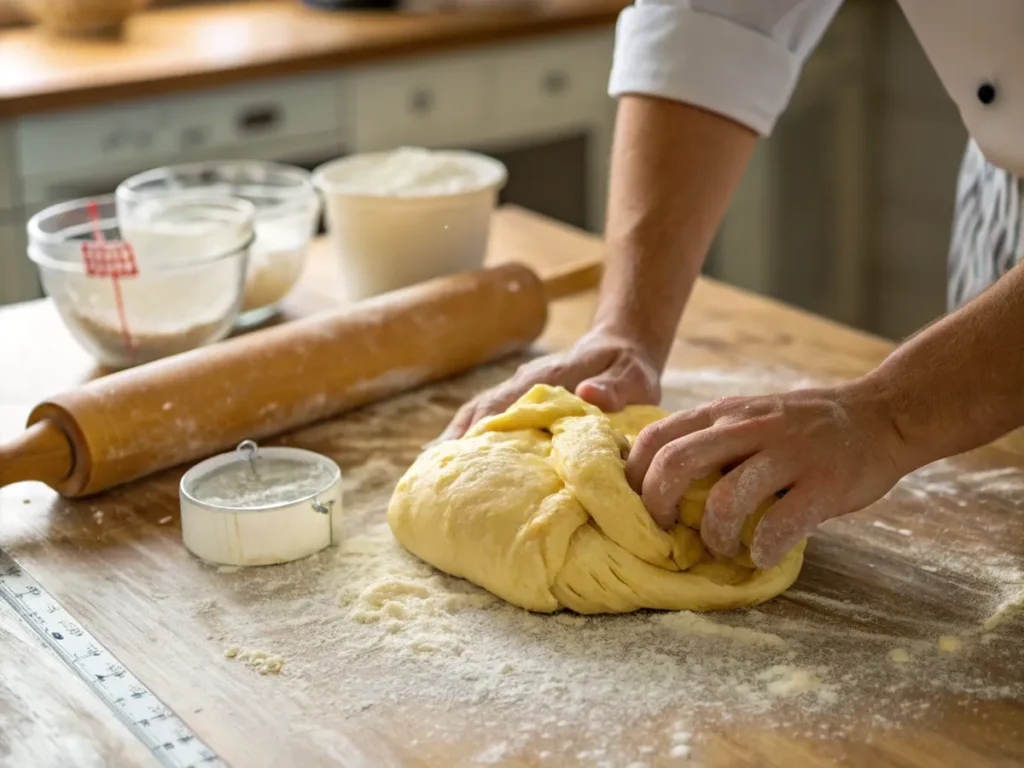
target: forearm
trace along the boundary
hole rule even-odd
[[[967,451],[996,439],[1024,424],[1024,269],[1016,267],[981,296],[908,340],[865,380],[878,387],[888,402],[891,416],[904,443],[908,471],[935,460]]]
[[[757,133],[727,118],[682,103],[643,96],[626,96],[620,98],[612,156],[606,239],[608,258],[593,327],[628,338],[642,345],[660,369],[666,361],[680,316],[730,199],[750,159],[757,140]]]

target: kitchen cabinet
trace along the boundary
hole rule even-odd
[[[611,27],[547,35],[540,40],[495,42],[457,51],[403,56],[381,63],[257,80],[245,84],[15,118],[0,132],[0,179],[8,179],[7,189],[0,188],[0,280],[5,286],[0,302],[37,297],[40,289],[24,256],[23,238],[17,231],[27,216],[55,202],[112,192],[121,179],[150,167],[215,158],[254,158],[294,163],[309,168],[344,154],[410,145],[471,148],[508,158],[514,175],[502,199],[554,215],[564,214],[573,223],[598,231],[603,221],[608,160],[615,106],[606,93],[614,40]],[[556,184],[534,170],[542,166],[559,175]]]

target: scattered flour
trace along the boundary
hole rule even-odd
[[[223,650],[224,658],[234,659],[257,671],[262,675],[273,674],[278,674],[284,666],[285,661],[283,657],[260,650],[243,648],[237,645],[230,645]]]
[[[950,654],[957,654],[963,650],[963,641],[959,638],[953,635],[943,635],[938,638],[936,645],[937,650],[941,653]]]
[[[904,648],[894,648],[889,655],[891,660],[895,663],[902,664],[910,662],[912,659],[910,652]]]
[[[680,759],[689,759],[691,755],[691,747],[686,744],[677,744],[671,748],[669,755],[670,757]]]
[[[860,738],[865,729],[896,728],[938,717],[937,704],[955,693],[966,709],[993,698],[1024,701],[1024,681],[1005,674],[1020,665],[1014,643],[979,644],[975,654],[935,654],[935,637],[963,631],[963,616],[948,605],[978,605],[979,595],[1000,600],[1021,584],[1020,563],[985,546],[997,532],[980,532],[963,547],[943,541],[943,526],[957,525],[957,500],[975,480],[956,462],[940,462],[903,481],[893,493],[909,504],[920,492],[928,503],[912,537],[879,535],[874,539],[887,555],[867,589],[857,581],[875,570],[848,577],[849,564],[833,559],[835,542],[872,524],[856,517],[834,521],[810,543],[805,574],[789,592],[757,608],[717,614],[640,613],[622,616],[537,615],[512,607],[466,582],[438,572],[399,549],[382,518],[396,480],[465,395],[462,390],[430,389],[430,396],[401,396],[351,415],[333,456],[342,464],[347,530],[342,544],[295,563],[222,575],[209,570],[216,599],[195,591],[184,596],[187,609],[221,645],[244,636],[251,647],[272,648],[288,659],[288,673],[275,688],[310,714],[307,722],[289,721],[289,728],[313,744],[330,748],[337,724],[407,730],[425,750],[475,743],[467,762],[509,764],[526,754],[541,756],[539,765],[669,766],[673,750],[690,751],[677,735],[714,728],[747,727],[813,739]],[[783,388],[738,378],[726,388],[709,373],[684,392],[681,378],[667,384],[666,402],[683,406],[716,396]],[[906,609],[922,596],[900,593],[901,577],[894,567],[913,574],[927,588],[928,611]],[[893,648],[915,653],[913,665],[896,661]],[[479,390],[496,382],[480,376],[463,385]],[[329,450],[331,438],[314,428],[319,450]],[[1021,477],[1001,475],[983,482],[1012,485]],[[985,491],[1017,499],[1009,489]]]
[[[833,685],[827,685],[820,679],[819,674],[827,674],[827,669],[814,670],[799,668],[788,665],[776,665],[757,675],[757,679],[767,683],[767,691],[771,696],[778,697],[798,696],[805,693],[812,693],[817,695],[821,701],[833,703],[838,699],[837,688]]]
[[[693,637],[699,636],[714,637],[745,644],[758,644],[779,647],[785,646],[785,640],[778,635],[749,628],[732,626],[715,621],[707,616],[692,612],[665,613],[656,616],[655,621],[681,635]]]
[[[872,521],[873,526],[886,531],[897,533],[904,536],[912,536],[912,531],[908,529],[895,527],[881,521]]]
[[[1020,614],[1024,614],[1024,588],[1020,592],[1000,604],[994,612],[983,622],[982,627],[985,631],[990,633],[1015,616]]]

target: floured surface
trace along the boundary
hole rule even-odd
[[[177,541],[147,546],[152,562],[115,543],[141,538],[141,522],[117,493],[104,497],[102,523],[91,518],[97,502],[62,504],[48,531],[51,542],[101,533],[90,561],[64,571],[65,598],[144,680],[159,682],[169,703],[240,765],[337,765],[349,740],[365,754],[378,742],[394,749],[371,760],[371,765],[579,765],[583,766],[764,765],[826,764],[838,758],[857,765],[1012,765],[1024,761],[1024,658],[1020,651],[1021,620],[1011,615],[988,632],[981,624],[1021,589],[1024,554],[1024,464],[995,453],[941,462],[904,481],[883,503],[859,516],[831,522],[810,540],[802,575],[788,593],[754,610],[715,614],[643,614],[622,617],[536,616],[504,604],[465,582],[443,576],[398,549],[384,523],[384,511],[396,480],[465,397],[509,373],[508,364],[381,404],[290,437],[285,443],[326,453],[343,467],[347,524],[345,545],[290,565],[219,572],[183,554]],[[782,371],[705,369],[666,376],[664,407],[677,410],[724,394],[753,394],[813,383]],[[135,634],[131,624],[103,624],[116,596],[130,607],[148,599],[168,621],[166,633]],[[34,546],[28,530],[0,519],[1,539],[30,570],[45,572],[58,545]],[[265,650],[287,661],[277,674],[261,675],[223,654],[228,646]],[[96,568],[117,575],[104,581],[107,600],[92,606],[75,585],[74,577]],[[145,651],[153,667],[123,658],[147,638],[161,646]],[[147,498],[156,507],[173,494],[173,482],[162,482]],[[958,637],[962,649],[942,654],[937,647],[942,636]]]

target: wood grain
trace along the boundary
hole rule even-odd
[[[0,599],[0,766],[48,766],[71,765],[89,768],[157,765],[155,761],[135,738],[81,681],[72,674],[40,641],[4,601]]]
[[[621,0],[550,0],[531,10],[468,11],[428,14],[414,14],[320,11],[305,7],[295,0],[260,0],[256,2],[219,4],[147,10],[128,20],[123,36],[117,40],[72,40],[52,38],[35,28],[0,31],[0,117],[91,106],[106,102],[227,85],[257,78],[291,75],[412,55],[611,25],[626,3]]]
[[[934,466],[865,512],[824,525],[808,546],[806,566],[794,588],[753,615],[731,614],[722,620],[781,633],[809,660],[830,664],[841,684],[839,707],[820,711],[773,703],[775,717],[723,716],[709,701],[696,713],[692,764],[711,766],[854,766],[900,768],[1021,765],[1024,761],[1024,656],[1020,653],[1019,624],[1007,624],[992,643],[981,642],[977,626],[1015,586],[1024,559],[1023,458],[993,446]],[[29,483],[0,491],[0,544],[233,766],[303,765],[442,766],[479,765],[474,756],[523,724],[487,716],[488,707],[455,701],[441,710],[413,701],[350,713],[350,704],[396,683],[366,663],[329,630],[321,644],[318,634],[349,620],[336,601],[331,555],[281,567],[226,573],[198,564],[179,544],[176,469],[94,499],[68,503]],[[666,406],[675,408],[749,386],[779,387],[856,376],[889,353],[888,343],[722,285],[702,279],[679,331],[664,385]],[[280,442],[322,452],[337,460],[346,476],[345,507],[350,536],[379,522],[396,478],[467,396],[511,373],[518,361],[510,360],[280,438]],[[0,378],[0,437],[9,437],[37,398],[95,373],[43,301],[0,312],[0,364],[18,363],[18,376]],[[506,209],[496,216],[490,263],[523,260],[543,274],[601,254],[598,241],[520,210]],[[679,711],[631,720],[630,702],[642,702],[643,690],[621,690],[623,713],[631,728],[600,746],[610,751],[653,747],[648,766],[677,766],[664,735]],[[602,764],[597,758],[582,759],[579,725],[551,726],[545,761],[538,736],[490,763],[521,766]],[[595,298],[588,294],[558,302],[537,351],[566,346],[587,327]],[[328,251],[319,249],[290,305],[290,317],[331,306],[334,272]],[[262,677],[222,658],[227,640],[264,643],[290,660],[279,678]],[[900,686],[885,654],[900,642],[915,648],[917,676]],[[963,636],[968,649],[954,661],[934,653],[935,640],[944,633]],[[708,665],[745,651],[704,645]],[[77,722],[103,745],[101,727],[82,716]],[[682,665],[694,647],[681,641],[679,654],[663,662]],[[24,354],[45,342],[57,345],[51,357]],[[8,656],[0,652],[0,678],[10,674]],[[439,739],[439,725],[458,735]],[[8,705],[9,694],[0,694],[0,712]]]

